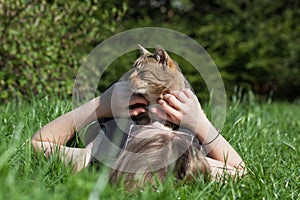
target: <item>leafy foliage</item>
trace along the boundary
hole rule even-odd
[[[271,92],[276,97],[287,99],[291,99],[299,97],[300,85],[300,68],[299,64],[300,46],[300,40],[298,36],[300,33],[300,29],[297,23],[300,21],[299,2],[293,1],[237,1],[231,0],[227,1],[223,0],[213,1],[184,0],[178,1],[162,1],[143,1],[139,4],[129,3],[131,8],[135,6],[134,13],[131,9],[126,16],[128,19],[127,28],[142,26],[162,26],[168,28],[175,29],[188,35],[197,41],[206,49],[216,63],[220,70],[226,86],[229,95],[233,94],[234,87],[237,85],[245,89],[251,89],[257,94],[268,96]],[[131,20],[133,17],[138,19],[138,22]],[[187,76],[192,76],[192,73],[188,73]]]
[[[125,4],[118,9],[112,2],[102,1],[70,1],[66,3],[63,1],[43,1],[33,0],[27,1],[21,0],[13,1],[7,0],[0,3],[0,44],[0,70],[0,99],[6,99],[9,97],[16,97],[27,96],[32,93],[64,93],[71,94],[74,78],[78,68],[86,55],[92,50],[94,46],[114,32],[118,23],[126,9]]]
[[[133,28],[147,26],[156,26],[169,28],[186,34],[200,43],[211,56],[220,70],[229,96],[233,93],[235,85],[245,89],[251,89],[257,94],[267,96],[272,94],[276,97],[287,99],[299,98],[300,84],[300,69],[299,65],[300,45],[299,37],[300,31],[298,24],[300,20],[299,1],[278,1],[258,0],[250,1],[219,0],[215,1],[179,0],[159,1],[155,0],[125,1],[121,4],[117,1],[92,0],[63,2],[59,0],[47,1],[31,0],[27,1],[19,0],[14,1],[2,0],[0,6],[0,99],[6,101],[10,98],[27,97],[31,94],[44,93],[62,93],[71,94],[75,76],[80,65],[86,56],[95,46],[108,37],[121,31]],[[177,62],[184,65],[187,70],[183,71],[197,91],[198,96],[207,97],[207,92],[201,90],[206,86],[195,73],[192,66],[187,67],[183,59],[177,58]],[[111,67],[102,81],[102,91],[124,72],[117,67]],[[124,69],[128,69],[137,57],[127,57],[113,66],[122,65]]]

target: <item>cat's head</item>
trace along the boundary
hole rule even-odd
[[[163,94],[168,92],[171,90],[179,90],[183,89],[185,80],[177,64],[167,53],[161,46],[157,46],[153,53],[150,52],[140,45],[139,46],[141,53],[140,57],[136,60],[133,66],[133,71],[129,77],[129,81],[131,90],[135,93],[143,94],[148,100],[153,99],[151,100],[155,101],[159,98],[161,98]]]

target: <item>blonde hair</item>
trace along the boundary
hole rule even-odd
[[[130,188],[133,186],[142,186],[148,183],[155,184],[157,180],[161,182],[171,173],[180,180],[191,180],[195,177],[199,177],[201,173],[205,180],[210,172],[209,166],[205,158],[200,151],[194,148],[191,141],[186,139],[186,134],[174,133],[167,133],[167,134],[160,130],[152,136],[147,138],[134,138],[128,145],[125,150],[120,153],[114,165],[110,175],[110,181],[113,183],[117,183],[122,180],[125,184],[126,188]]]

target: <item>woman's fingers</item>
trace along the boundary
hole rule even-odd
[[[172,106],[168,103],[162,99],[161,98],[158,102],[161,106],[161,107],[171,118],[177,120],[175,121],[180,121],[182,115],[180,110],[176,109],[176,108],[173,104]],[[181,105],[180,103],[179,105],[175,105],[178,107],[182,106]]]
[[[168,120],[176,124],[182,123],[184,125],[188,127],[194,128],[195,127],[192,127],[197,125],[198,116],[201,112],[201,107],[199,102],[195,94],[189,89],[186,89],[182,91],[174,91],[170,94],[165,94],[162,100],[161,98],[158,102],[163,110],[167,113],[163,115],[157,111],[153,112],[153,113],[157,114],[160,118],[164,119],[167,117],[162,117],[167,115]]]
[[[184,94],[189,98],[194,98],[195,96],[195,94],[190,90],[192,89],[187,88],[183,90]]]
[[[131,117],[134,117],[140,114],[141,113],[147,112],[146,111],[146,109],[141,107],[136,107],[138,108],[131,109],[130,108],[129,113]]]
[[[171,94],[175,96],[181,103],[184,103],[188,101],[188,97],[187,96],[184,92],[180,91],[172,91],[172,93]]]
[[[161,102],[162,104],[164,100],[166,103],[167,101],[168,105],[173,107],[177,110],[181,110],[181,104],[182,102],[173,95],[170,94],[166,94],[162,97],[164,98],[162,102]]]
[[[129,87],[128,82],[118,82],[108,89],[106,93],[109,98],[106,98],[106,102],[111,104],[109,104],[109,108],[111,109],[111,113],[113,117],[128,116],[135,116],[143,112],[146,112],[146,109],[142,106],[144,105],[148,105],[149,103],[145,98],[140,95],[134,94],[132,92]],[[135,105],[140,104],[140,105],[133,108],[130,108],[134,106],[132,105]]]
[[[161,119],[170,121],[170,120],[167,114],[160,109],[156,107],[152,107],[151,109],[150,107],[150,112],[154,114]]]
[[[129,112],[130,116],[134,117],[135,116],[140,115],[138,114],[142,113],[146,112],[146,110],[143,106],[143,105],[146,106],[150,103],[145,99],[145,98],[137,94],[133,94],[130,99],[129,104],[130,107],[131,105]],[[135,107],[132,105],[136,105],[139,104],[139,105]]]

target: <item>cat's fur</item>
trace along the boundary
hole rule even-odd
[[[158,99],[163,97],[163,94],[168,93],[173,90],[181,90],[185,88],[185,87],[189,87],[187,82],[182,73],[176,62],[172,60],[170,56],[167,53],[161,46],[157,46],[154,52],[155,53],[151,53],[144,48],[140,45],[141,52],[141,56],[136,60],[130,73],[128,79],[132,92],[144,95],[147,100],[152,104],[156,104]]]
[[[141,51],[141,55],[135,62],[132,69],[121,79],[129,81],[130,87],[133,93],[141,94],[148,100],[151,106],[157,104],[157,100],[163,97],[164,94],[176,90],[181,90],[188,87],[190,88],[189,84],[183,75],[177,63],[171,59],[171,58],[167,53],[161,46],[157,46],[154,52],[155,53],[151,53],[143,47],[139,45]]]

